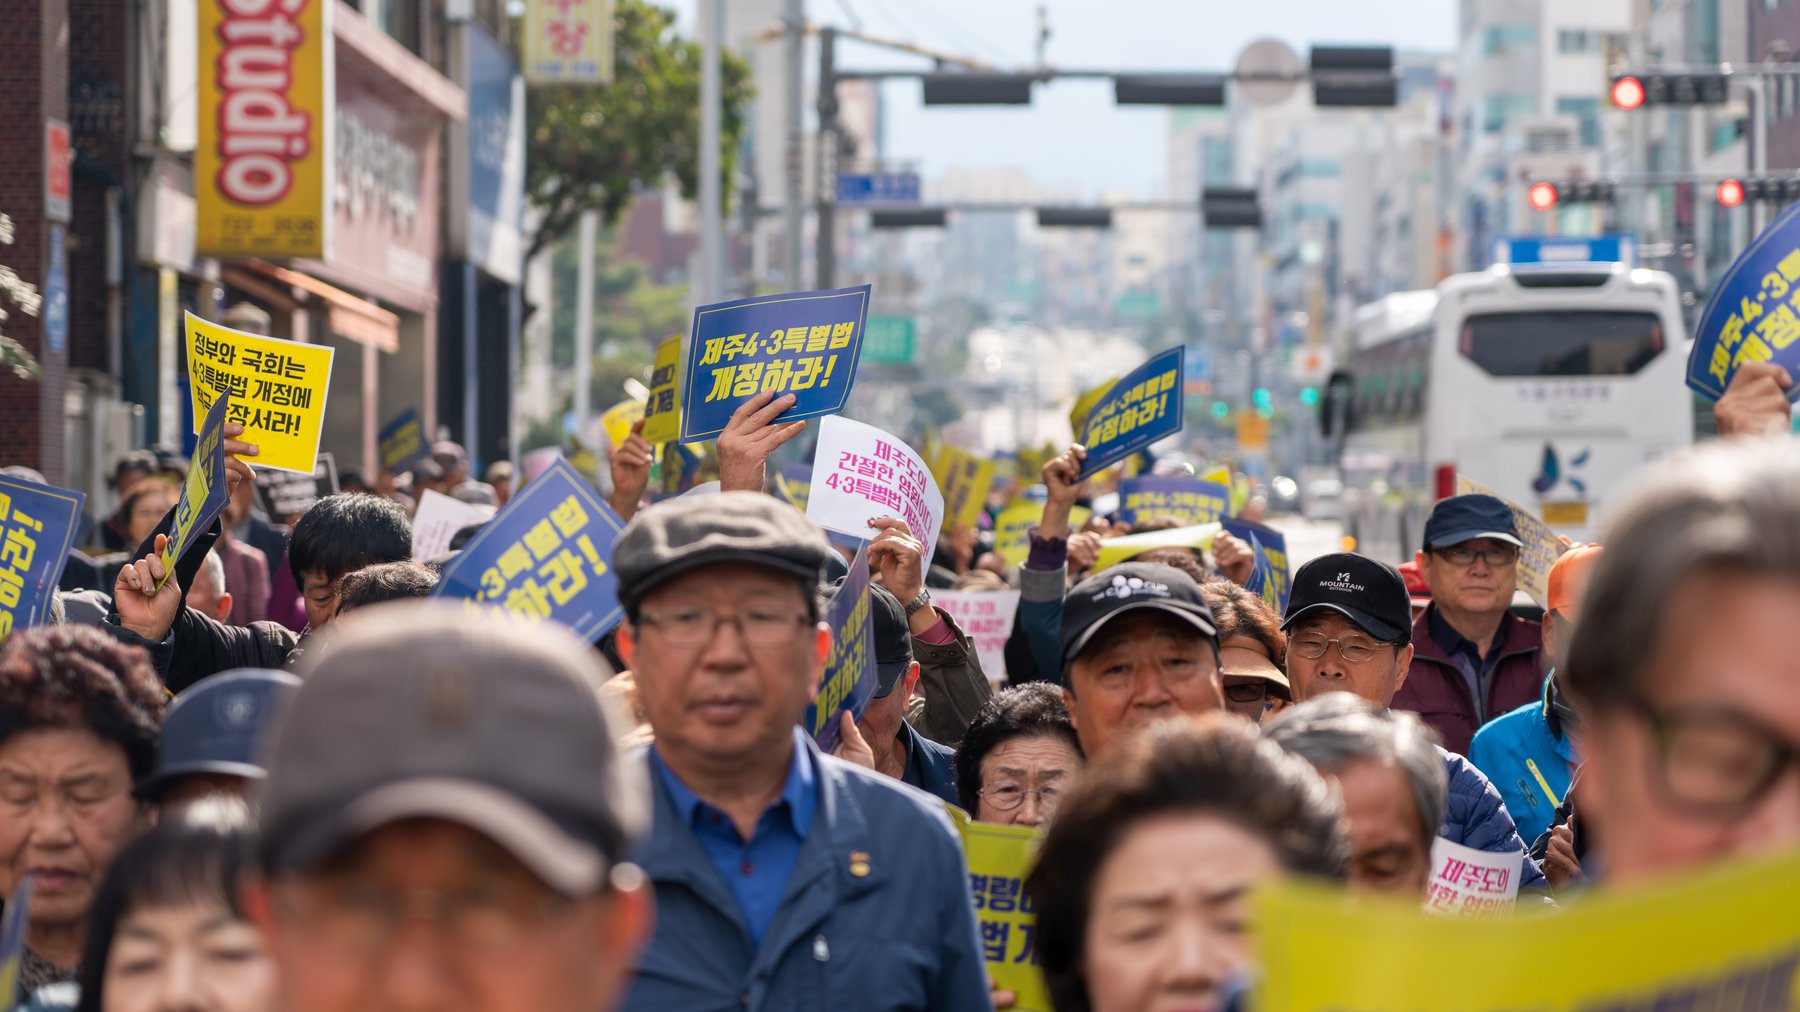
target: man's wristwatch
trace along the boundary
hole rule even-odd
[[[927,590],[922,589],[918,595],[905,605],[905,613],[908,618],[930,605],[930,597]]]

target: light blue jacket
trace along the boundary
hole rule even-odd
[[[1487,776],[1500,793],[1524,840],[1534,841],[1550,828],[1556,808],[1569,791],[1573,768],[1579,761],[1571,739],[1554,735],[1544,714],[1545,704],[1542,700],[1516,708],[1487,723],[1474,735],[1468,759]]]
[[[847,1008],[867,1012],[986,1012],[990,1007],[982,950],[960,840],[939,800],[880,774],[824,755],[806,739],[818,777],[819,803],[781,904],[759,950],[755,950],[731,894],[690,829],[681,822],[661,777],[650,777],[654,795],[653,826],[639,862],[655,885],[655,931],[623,1006],[626,1012],[838,1012]]]

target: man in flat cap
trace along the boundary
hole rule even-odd
[[[888,778],[823,754],[797,725],[820,685],[831,633],[819,620],[817,593],[831,548],[822,533],[791,507],[759,493],[731,492],[668,501],[639,513],[615,543],[614,564],[626,617],[617,637],[656,737],[648,755],[653,827],[641,861],[657,896],[656,927],[626,1001],[627,1010],[984,1010],[990,1007],[980,943],[958,838],[940,802]]]
[[[614,1007],[649,928],[650,900],[641,875],[628,861],[647,819],[642,767],[619,753],[596,689],[608,672],[589,645],[550,623],[533,625],[443,602],[385,604],[345,619],[326,644],[308,652],[303,677],[275,722],[260,803],[258,853],[244,895],[246,911],[264,932],[280,968],[284,1012],[364,1012],[375,1009],[457,1009],[478,1012],[598,1012]]]

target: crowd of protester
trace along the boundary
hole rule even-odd
[[[1722,438],[1645,469],[1600,545],[1567,550],[1551,570],[1543,622],[1515,610],[1522,540],[1507,503],[1478,493],[1438,501],[1407,569],[1345,551],[1314,558],[1294,571],[1285,610],[1247,589],[1253,552],[1231,535],[1094,569],[1100,546],[1128,528],[1101,520],[1073,528],[1084,449],[1075,445],[1042,466],[1045,505],[1022,566],[1009,567],[981,532],[949,531],[934,556],[901,520],[872,521],[868,539],[874,696],[860,716],[843,713],[829,754],[801,726],[833,644],[822,617],[845,582],[847,553],[765,486],[769,457],[805,427],[774,422],[787,401],[759,396],[718,440],[719,491],[650,502],[651,449],[635,431],[611,456],[609,502],[627,522],[610,558],[624,620],[599,642],[430,597],[445,560],[414,561],[410,515],[427,489],[497,508],[512,495],[512,467],[496,463],[476,482],[463,449],[448,443],[407,473],[320,499],[297,516],[269,517],[255,499],[255,448],[227,430],[231,507],[168,572],[161,559],[185,462],[169,452],[128,454],[113,472],[120,507],[87,532],[50,622],[0,641],[0,896],[29,896],[11,1007],[134,1010],[570,1009],[982,1010],[1014,1001],[989,980],[956,816],[1038,830],[1042,843],[1019,898],[1036,909],[1036,953],[1057,1012],[1224,1007],[1238,1000],[1258,961],[1249,897],[1260,884],[1295,876],[1423,903],[1437,839],[1518,858],[1523,906],[1575,905],[1585,889],[1610,889],[1800,846],[1800,676],[1785,632],[1800,610],[1800,443],[1788,438],[1780,378],[1747,367],[1717,407]],[[931,593],[958,586],[1021,592],[1004,682],[989,677],[970,638]]]

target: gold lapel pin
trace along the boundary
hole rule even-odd
[[[852,876],[859,878],[866,877],[871,871],[869,852],[854,851],[849,854],[849,871]]]

